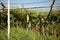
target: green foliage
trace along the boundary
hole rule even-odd
[[[36,24],[39,22],[40,23],[43,21],[41,20],[43,17],[44,22],[45,20],[46,18],[48,13],[46,12],[42,12],[37,10],[33,10],[25,9],[27,10],[23,9],[17,9],[15,10],[10,10],[10,16],[11,30],[11,40],[42,40],[46,39],[47,40],[55,40],[55,37],[52,35],[44,36],[39,33],[40,32],[36,32],[28,31],[28,32],[24,29],[22,29],[26,27],[27,22],[26,17],[27,19],[27,13],[30,17],[30,20],[28,20]],[[53,28],[51,30],[56,29],[57,29],[57,32],[60,36],[60,10],[53,10],[51,13],[51,14],[47,20],[46,20],[47,21],[43,23],[46,25],[47,28],[47,25],[50,25],[50,28]],[[6,24],[1,24],[0,29],[2,25],[2,29],[3,28],[7,27],[7,14],[7,10],[2,11],[4,12],[0,12],[1,14],[0,19],[1,17],[1,21],[0,22],[2,23],[6,23]],[[3,30],[0,31],[0,39],[3,40],[7,40],[7,35],[7,31],[3,29]],[[20,26],[18,27],[17,27],[17,24],[18,25],[20,24]],[[16,26],[17,28],[15,28],[15,26]],[[22,27],[23,28],[19,28],[20,27]],[[49,31],[50,33],[50,29]],[[6,35],[4,35],[5,33]],[[21,22],[21,25],[20,23]],[[3,36],[4,36],[4,37],[3,38]],[[58,39],[59,39],[59,38],[58,37]]]

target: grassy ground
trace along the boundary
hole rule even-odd
[[[59,38],[60,38],[60,36],[58,39],[57,39],[53,36],[52,35],[44,36],[40,34],[40,33],[36,31],[37,32],[29,31],[25,31],[27,30],[22,28],[16,27],[18,28],[12,27],[11,29],[11,33],[10,40],[56,40],[60,40]],[[0,30],[0,40],[7,40],[7,29],[3,29],[5,30]]]
[[[0,40],[7,40],[7,29],[3,29],[1,30],[0,31]]]

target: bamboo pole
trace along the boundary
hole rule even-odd
[[[10,0],[8,0],[8,40],[10,39]]]

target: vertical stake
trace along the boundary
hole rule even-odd
[[[10,39],[10,0],[8,0],[8,40]]]

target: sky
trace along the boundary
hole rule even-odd
[[[27,3],[38,2],[42,2],[44,3],[40,3],[30,4],[22,4],[25,6],[23,7],[27,7],[40,6],[47,6],[45,5],[50,6],[51,5],[53,0],[50,1],[51,0],[10,0],[11,3]],[[21,7],[23,6],[20,4],[10,4],[10,7],[16,6]],[[47,9],[47,11],[51,8],[39,8],[39,10],[41,10],[46,11]],[[9,1],[7,0],[0,0],[0,2],[8,3],[7,2]],[[60,0],[56,0],[55,3],[56,4],[60,4]],[[60,9],[60,7],[55,7],[57,8],[53,8],[56,9]],[[50,2],[44,2],[45,1],[49,1]],[[5,4],[6,6],[8,5],[6,4]],[[1,8],[1,4],[0,6]]]

